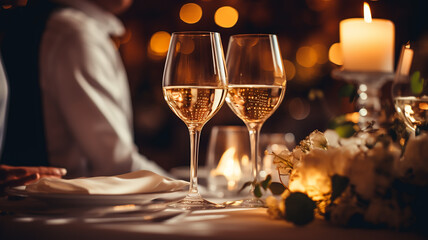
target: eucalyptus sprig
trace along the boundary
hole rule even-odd
[[[263,192],[265,192],[269,190],[273,195],[281,195],[287,188],[282,184],[278,182],[274,182],[272,181],[272,177],[269,173],[263,181],[259,182],[257,180],[251,181],[244,183],[244,184],[238,192],[239,193],[243,191],[247,187],[253,185],[254,189],[253,193],[255,197],[260,198],[263,196]]]

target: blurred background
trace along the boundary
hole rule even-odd
[[[176,166],[189,166],[189,141],[187,127],[169,108],[163,98],[161,85],[165,58],[168,47],[171,32],[200,30],[220,32],[225,54],[229,37],[234,34],[247,33],[272,33],[277,34],[288,80],[285,99],[277,111],[267,120],[262,129],[262,133],[290,133],[287,137],[293,137],[297,143],[315,129],[323,131],[328,127],[330,121],[336,117],[344,115],[350,121],[355,120],[355,108],[348,98],[340,96],[340,89],[347,83],[331,78],[331,70],[341,67],[340,47],[336,44],[339,40],[339,22],[345,18],[363,17],[363,1],[359,0],[198,0],[192,1],[154,0],[134,0],[133,6],[121,16],[128,32],[118,41],[130,82],[134,111],[134,122],[135,140],[142,154],[155,161],[168,170]],[[369,2],[373,18],[381,18],[390,19],[395,25],[395,58],[397,62],[402,43],[428,38],[428,22],[426,18],[428,11],[428,0],[379,0]],[[214,125],[244,125],[225,104],[222,108],[205,126],[202,132],[200,150],[200,165],[204,165],[210,132]]]

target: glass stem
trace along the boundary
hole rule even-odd
[[[258,163],[259,151],[259,142],[260,130],[262,126],[262,124],[255,124],[257,125],[247,126],[248,128],[250,140],[251,155],[252,169],[252,175],[253,181],[258,181],[259,175]],[[254,185],[252,185],[250,190],[253,195],[254,189]]]
[[[199,146],[201,130],[197,128],[189,128],[190,140],[191,157],[190,170],[190,183],[188,196],[193,197],[200,197],[198,190],[197,172],[198,168],[198,158]]]

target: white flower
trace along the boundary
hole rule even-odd
[[[396,162],[395,168],[400,176],[404,176],[407,171],[411,169],[419,175],[423,175],[428,173],[428,133],[423,133],[418,136],[409,138],[403,157],[403,158]]]
[[[339,148],[331,147],[326,150],[320,149],[314,149],[310,152],[302,157],[301,163],[292,173],[290,180],[290,191],[299,191],[307,193],[309,197],[313,198],[315,200],[319,200],[331,192],[331,176],[335,174],[339,174],[343,173],[347,159],[353,155],[347,152],[346,152],[344,148]]]
[[[314,131],[305,140],[301,142],[301,147],[296,147],[291,154],[295,159],[300,159],[299,164],[297,164],[291,175],[289,187],[291,191],[299,191],[309,194],[307,195],[315,200],[320,200],[326,197],[331,191],[331,177],[335,174],[344,175],[347,164],[355,155],[355,154],[361,150],[353,145],[348,145],[340,147],[330,146],[328,145],[328,141],[324,134],[318,131]],[[331,136],[334,138],[334,134],[328,134]]]
[[[390,145],[389,147],[385,147],[380,141],[373,148],[366,151],[360,151],[354,158],[349,161],[345,175],[350,179],[350,183],[355,186],[356,192],[365,199],[369,199],[373,197],[376,191],[381,193],[389,187],[393,178],[392,169],[393,171],[393,164],[399,157],[399,151],[398,151]]]
[[[289,174],[293,168],[294,157],[293,156],[291,152],[287,150],[284,150],[278,154],[274,154],[274,157],[273,162],[281,174]]]
[[[368,199],[372,197],[375,189],[374,185],[375,173],[375,163],[369,160],[363,152],[358,153],[349,163],[347,167],[347,171],[345,175],[349,178],[351,185],[352,183],[355,187],[356,192],[360,194],[364,199]]]
[[[326,130],[324,133],[324,135],[327,141],[328,145],[329,146],[336,147],[340,147],[340,145],[339,143],[341,138],[340,137],[337,133],[336,131],[332,130]]]
[[[326,138],[323,133],[317,130],[315,130],[309,135],[310,149],[318,149],[316,148],[322,149],[326,149],[328,144],[328,142]]]
[[[284,191],[284,192],[279,199],[279,201],[277,197],[272,196],[268,196],[265,201],[266,201],[266,205],[268,208],[267,212],[272,218],[277,219],[284,218],[285,214],[285,201],[284,201],[288,196],[290,194],[289,191]]]
[[[372,199],[366,211],[365,210],[364,218],[366,221],[376,225],[382,225],[384,224],[392,228],[399,229],[401,225],[402,227],[410,223],[411,213],[409,208],[401,209],[397,202],[394,200],[389,200],[374,198],[376,199]]]
[[[266,199],[266,206],[268,207],[267,211],[269,215],[270,216],[275,219],[279,219],[283,217],[283,213],[281,211],[279,207],[279,201],[273,196],[268,196]]]

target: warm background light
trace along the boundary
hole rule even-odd
[[[285,59],[283,60],[284,66],[286,77],[287,80],[290,80],[294,78],[296,73],[296,69],[294,63],[288,60]]]
[[[317,53],[314,48],[307,46],[303,46],[305,47],[300,47],[297,51],[296,56],[296,60],[301,66],[306,67],[312,67],[316,64],[318,59],[317,54]]]
[[[185,4],[181,7],[179,15],[181,20],[186,23],[191,24],[197,23],[201,18],[202,16],[202,8],[198,5],[194,3],[188,3],[186,4]]]
[[[317,64],[323,64],[327,62],[328,60],[328,50],[326,46],[322,44],[316,44],[312,45],[312,47],[315,51],[317,55]]]
[[[170,40],[170,36],[171,37],[169,33],[164,31],[160,31],[153,34],[150,40],[150,49],[154,54],[158,55],[165,56],[168,50]]]
[[[288,105],[289,109],[289,112],[292,118],[293,118],[296,120],[302,120],[308,117],[310,113],[310,105],[308,101],[302,98],[297,97],[290,100]]]
[[[332,44],[329,50],[328,54],[330,62],[331,62],[337,65],[343,65],[343,61],[342,52],[341,48],[340,43],[336,43]]]
[[[214,19],[216,24],[221,27],[226,28],[230,28],[234,26],[237,22],[239,17],[239,13],[238,12],[235,8],[229,6],[225,6],[220,8],[215,12],[215,14]]]

